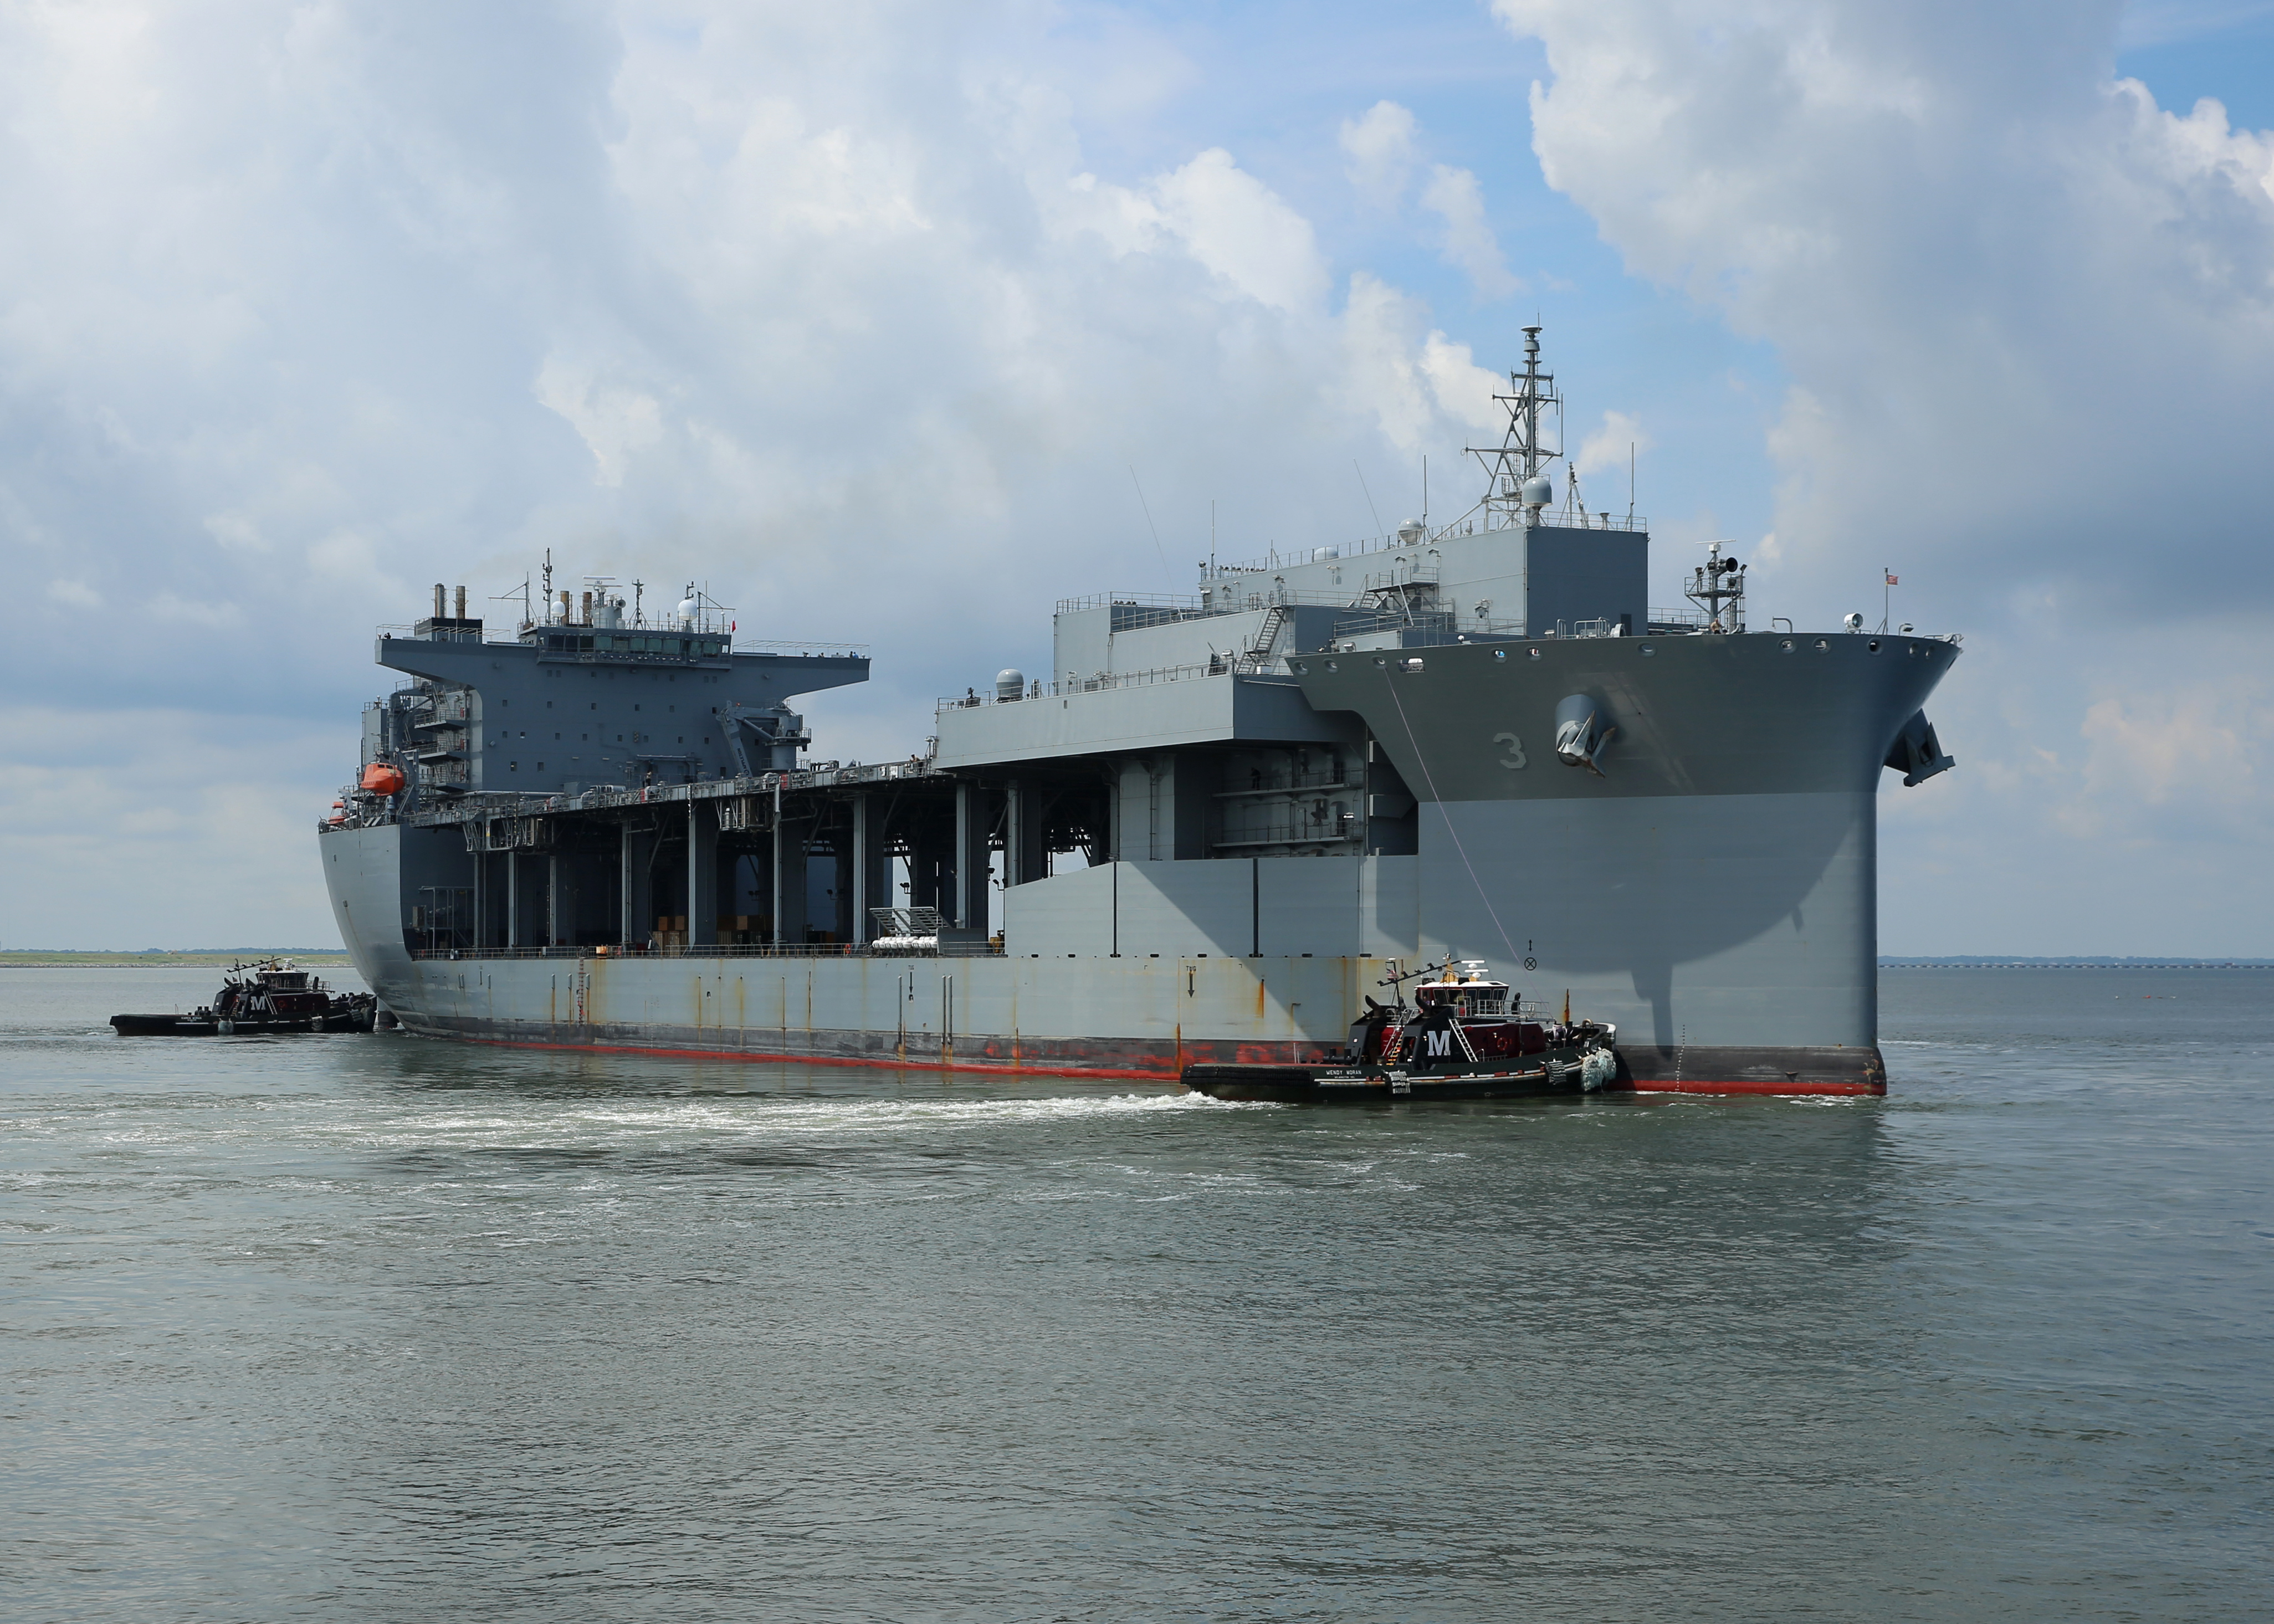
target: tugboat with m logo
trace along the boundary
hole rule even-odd
[[[1615,1026],[1572,1018],[1567,999],[1560,1019],[1515,997],[1510,983],[1490,978],[1483,961],[1449,959],[1412,973],[1394,971],[1379,983],[1392,989],[1394,1002],[1386,1005],[1368,996],[1367,1015],[1352,1026],[1349,1049],[1341,1060],[1318,1065],[1196,1064],[1185,1068],[1180,1079],[1187,1087],[1219,1099],[1248,1101],[1379,1103],[1393,1100],[1488,1099],[1593,1092],[1610,1085],[1619,1073]],[[1405,1004],[1399,986],[1416,978],[1413,1008]]]

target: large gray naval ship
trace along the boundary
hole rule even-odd
[[[1548,425],[1561,406],[1532,327],[1501,444],[1472,449],[1487,473],[1484,497],[1451,523],[1405,523],[1393,537],[1203,570],[1193,597],[1111,593],[1059,604],[1048,677],[1012,671],[940,705],[922,751],[886,764],[816,762],[794,698],[867,679],[865,649],[739,641],[732,615],[693,588],[661,615],[606,580],[523,594],[512,632],[499,636],[437,586],[432,616],[380,635],[376,660],[408,680],[365,711],[361,772],[320,827],[320,856],[343,939],[388,1012],[418,1034],[522,1045],[1174,1080],[1190,1064],[1319,1064],[1340,1053],[1386,975],[1438,959],[1479,961],[1524,992],[1616,1026],[1620,1083],[1644,1089],[1856,1094],[1886,1087],[1875,1025],[1876,796],[1883,771],[1912,786],[1949,766],[1921,705],[1958,654],[1957,640],[1847,621],[1828,633],[1747,625],[1744,565],[1712,543],[1677,612],[1647,605],[1647,525],[1557,493]]]

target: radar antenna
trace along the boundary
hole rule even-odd
[[[1540,369],[1540,326],[1525,326],[1525,364],[1524,372],[1509,374],[1513,395],[1494,396],[1508,411],[1510,422],[1500,447],[1463,448],[1479,458],[1488,474],[1488,487],[1480,505],[1487,513],[1487,529],[1537,524],[1541,510],[1554,500],[1552,485],[1544,470],[1547,463],[1563,455],[1560,446],[1553,450],[1542,446],[1540,417],[1543,409],[1554,409],[1560,443],[1562,402],[1555,389],[1554,375]]]
[[[1743,633],[1745,568],[1733,557],[1725,557],[1721,549],[1734,543],[1718,538],[1705,544],[1710,548],[1707,560],[1694,569],[1692,580],[1683,593],[1708,614],[1707,633]]]

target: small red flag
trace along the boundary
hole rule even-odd
[[[1886,583],[1889,587],[1899,583],[1898,577],[1891,573],[1886,575]]]

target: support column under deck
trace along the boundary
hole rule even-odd
[[[856,944],[864,944],[870,938],[870,917],[867,910],[871,904],[870,883],[868,869],[868,857],[870,847],[870,797],[864,794],[855,797],[852,808],[852,870],[851,882],[853,909],[851,940]]]
[[[807,940],[807,850],[810,825],[794,816],[778,817],[772,833],[772,895],[773,939],[776,944],[803,945]]]
[[[619,942],[628,946],[646,944],[653,922],[650,869],[656,836],[651,831],[636,831],[628,823],[621,831]]]
[[[829,834],[831,872],[830,895],[832,903],[831,932],[833,942],[850,943],[853,934],[854,892],[852,848],[849,831],[838,827]]]
[[[717,942],[718,891],[717,856],[719,835],[718,817],[711,804],[690,797],[688,808],[687,944],[712,945]]]
[[[853,898],[852,941],[863,945],[875,936],[871,908],[895,906],[890,892],[888,844],[881,811],[875,795],[861,794],[853,802],[851,888]]]
[[[1046,877],[1047,862],[1044,849],[1040,792],[1035,786],[1014,781],[1007,786],[1005,826],[1005,852],[1003,883],[1005,889]]]
[[[989,841],[992,830],[990,786],[981,781],[965,780],[957,784],[956,793],[952,914],[955,929],[984,932],[989,923]]]
[[[562,861],[557,853],[546,857],[544,910],[543,944],[549,946],[565,945],[573,941],[575,935],[573,908]]]

